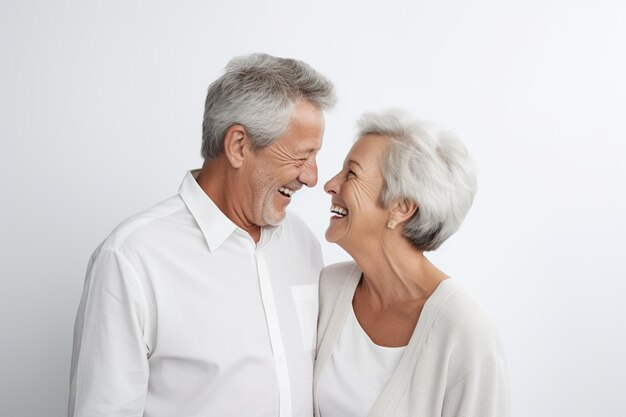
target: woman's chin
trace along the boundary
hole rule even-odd
[[[328,227],[325,233],[325,237],[328,242],[338,244],[339,240],[343,238],[347,231],[347,224],[344,224],[345,220],[344,217],[332,216],[329,221]]]
[[[332,243],[336,243],[335,242],[332,230],[331,232],[331,227],[329,226],[326,231],[325,234],[325,238],[328,242]]]
[[[325,233],[325,237],[328,242],[333,243],[337,243],[340,238],[338,231],[333,225],[332,222],[331,223],[328,227]]]
[[[338,230],[331,225],[328,228],[325,233],[325,238],[329,243],[333,243],[339,245],[342,249],[346,250],[345,244],[351,239],[348,239],[348,235],[345,230]]]

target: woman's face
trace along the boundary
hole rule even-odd
[[[380,197],[384,181],[380,164],[381,157],[389,142],[387,138],[376,135],[365,135],[355,143],[345,159],[342,170],[325,184],[324,189],[331,197],[331,211],[332,215],[325,237],[330,242],[336,243],[346,250],[382,237],[389,217],[389,212],[380,206]]]

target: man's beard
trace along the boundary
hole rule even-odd
[[[273,201],[279,189],[274,190],[268,189],[268,184],[272,184],[273,177],[269,169],[266,168],[267,165],[259,161],[259,168],[254,172],[255,180],[255,184],[254,191],[256,200],[262,198],[259,208],[255,200],[254,210],[260,210],[261,218],[263,224],[258,226],[263,226],[267,225],[272,226],[278,226],[284,219],[285,213],[278,213],[274,206]]]

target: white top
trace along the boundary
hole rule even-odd
[[[312,416],[312,370],[316,330],[318,282],[322,261],[319,243],[300,219],[289,213],[281,226],[263,228],[258,244],[224,215],[196,183],[193,172],[186,175],[177,195],[125,221],[96,249],[89,262],[84,290],[75,325],[69,407],[69,416],[83,417],[118,416],[282,416]]]
[[[397,366],[406,347],[383,347],[375,344],[362,328],[351,307],[341,333],[333,349],[332,355],[320,378],[318,394],[320,411],[323,417],[365,417]]]
[[[482,306],[454,279],[445,279],[438,287],[425,304],[410,340],[395,370],[372,405],[367,417],[440,417],[506,417],[510,415],[509,394],[506,365],[499,336],[492,319]],[[318,326],[317,354],[314,375],[314,408],[316,416],[320,416],[319,392],[324,389],[321,385],[321,377],[334,354],[334,349],[352,304],[353,295],[361,276],[361,271],[354,262],[345,262],[326,267],[322,272],[320,280],[320,304]]]

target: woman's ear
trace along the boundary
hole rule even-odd
[[[417,203],[411,200],[405,199],[400,199],[392,203],[390,211],[390,219],[394,219],[399,224],[404,222],[409,219],[414,215],[418,208]]]
[[[246,130],[242,125],[235,124],[228,128],[224,136],[224,153],[231,165],[235,168],[240,168],[244,163],[246,152],[246,148],[248,145],[248,138]]]

